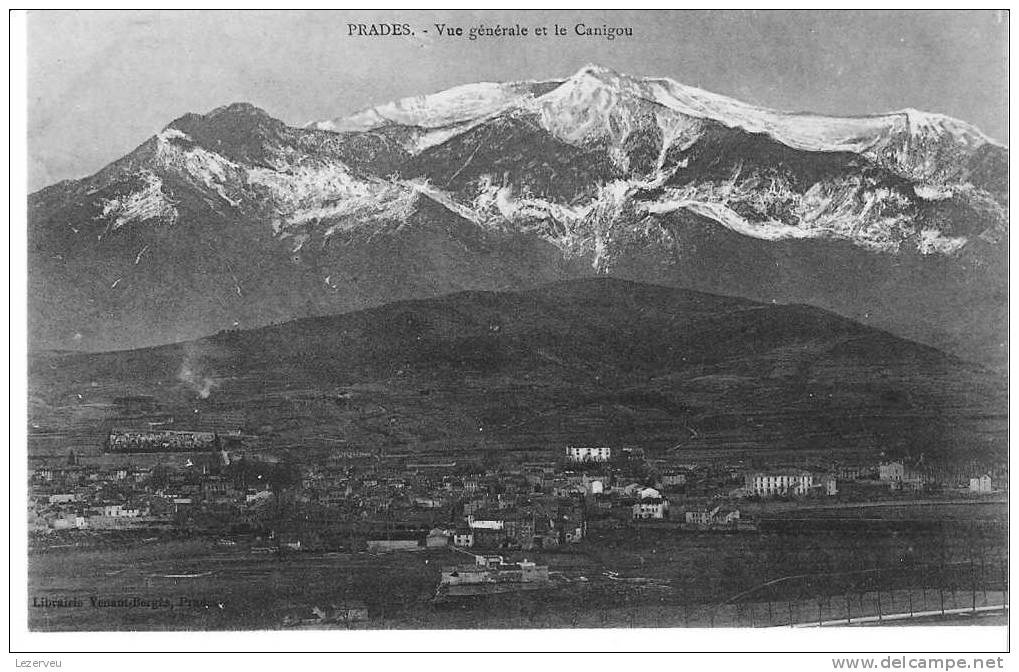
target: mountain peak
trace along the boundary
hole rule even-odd
[[[281,121],[274,118],[264,110],[250,103],[238,102],[216,108],[204,115],[189,113],[173,121],[165,130],[174,130],[182,132],[191,139],[232,159],[259,162],[264,158],[266,145],[275,142],[286,130],[287,126]]]
[[[260,118],[273,119],[265,110],[251,103],[245,102],[235,102],[218,107],[205,115],[206,118],[212,118],[224,116],[251,116]]]
[[[613,69],[599,64],[592,63],[588,63],[577,71],[574,75],[573,78],[590,77],[601,79],[618,79],[622,77],[620,73]]]
[[[204,114],[189,112],[169,123],[166,128],[184,130],[183,126],[188,126],[198,123],[206,124],[211,123],[236,122],[240,121],[249,123],[279,122],[263,109],[253,104],[245,102],[236,102],[220,106]]]

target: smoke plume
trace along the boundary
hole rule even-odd
[[[202,373],[202,367],[193,353],[189,351],[186,355],[184,360],[178,373],[177,378],[191,389],[202,399],[207,399],[211,394],[213,389],[218,386],[218,382],[214,379],[207,376]]]

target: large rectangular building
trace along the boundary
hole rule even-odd
[[[745,488],[748,495],[765,497],[774,496],[804,496],[808,494],[813,486],[813,476],[810,472],[802,471],[770,471],[747,474],[745,482]]]
[[[185,452],[215,450],[222,446],[218,434],[212,432],[165,430],[149,430],[113,429],[107,438],[105,447],[108,452],[132,453],[155,452]]]
[[[600,462],[608,461],[611,457],[611,448],[607,447],[576,447],[572,446],[566,448],[566,454],[568,459],[575,462],[593,461]]]

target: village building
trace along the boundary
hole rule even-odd
[[[583,483],[586,494],[592,495],[596,495],[604,493],[606,479],[602,478],[590,478],[586,477],[583,479]]]
[[[838,494],[837,480],[832,475],[823,479],[822,484],[824,491],[825,496],[834,496]]]
[[[441,570],[440,587],[467,585],[508,583],[546,583],[550,582],[549,569],[547,565],[539,565],[525,559],[516,563],[503,563],[500,558],[498,564],[491,563],[483,565],[465,565],[445,567]]]
[[[370,552],[416,551],[423,548],[417,538],[411,539],[376,539],[367,541],[367,547]]]
[[[575,447],[571,446],[566,448],[566,455],[569,460],[576,462],[585,462],[589,461],[600,462],[604,462],[611,459],[611,448],[607,447]]]
[[[431,530],[425,540],[425,544],[427,548],[444,548],[450,545],[452,538],[451,533],[447,530],[436,528]]]
[[[476,517],[472,514],[467,516],[467,522],[469,527],[475,530],[481,529],[490,530],[503,530],[505,527],[505,521],[503,518],[483,517]]]
[[[993,492],[993,484],[991,476],[989,474],[985,474],[977,478],[970,478],[969,489],[971,492],[982,493],[989,493]]]
[[[879,480],[884,481],[899,482],[904,480],[906,469],[904,464],[900,461],[892,461],[894,462],[883,463],[879,465]]]
[[[459,529],[454,532],[452,538],[453,545],[459,548],[470,548],[474,546],[474,534],[469,528],[467,529]]]
[[[722,526],[734,524],[740,519],[740,513],[738,509],[729,509],[716,505],[717,506],[694,510],[685,512],[685,522],[689,524],[708,527],[713,526]]]
[[[779,496],[803,496],[809,493],[814,484],[813,476],[810,472],[802,471],[773,471],[747,474],[745,478],[745,490],[747,495],[764,497]]]
[[[632,506],[632,516],[634,520],[660,520],[666,518],[668,514],[669,505],[668,500],[660,498],[645,498],[640,500]]]
[[[684,486],[687,482],[687,474],[682,472],[669,472],[662,475],[661,482],[662,487],[666,488],[679,487]]]

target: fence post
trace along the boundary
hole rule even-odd
[[[1008,574],[1007,565],[1003,562],[1001,566],[1002,568],[1002,609],[1004,613],[1008,608]]]
[[[972,612],[976,613],[976,584],[975,565],[971,555],[970,561],[971,579],[972,601]]]
[[[984,605],[986,606],[988,601],[987,598],[987,588],[986,571],[984,554],[981,552],[981,571],[980,582],[982,586],[983,591]]]

